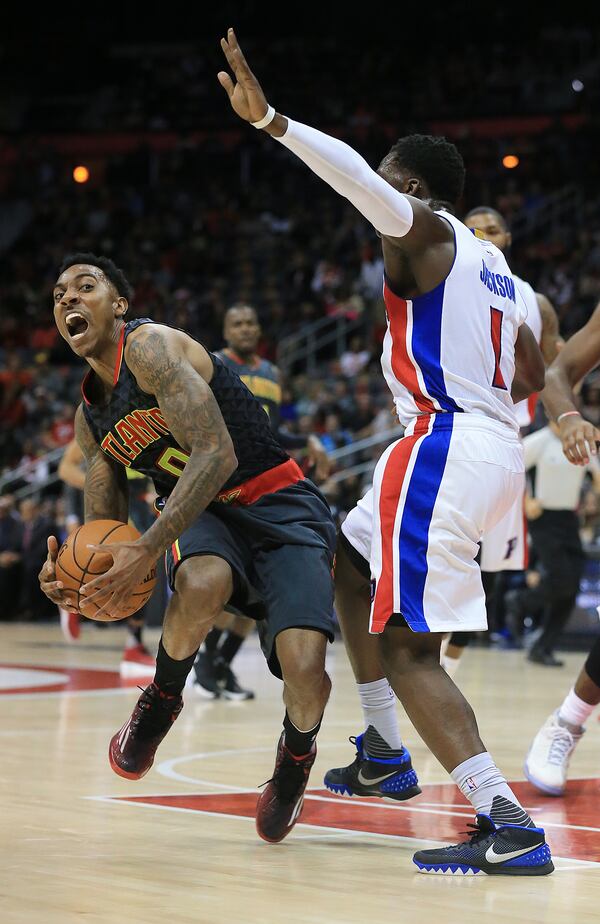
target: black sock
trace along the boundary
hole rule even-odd
[[[164,694],[172,696],[180,695],[185,685],[186,679],[193,665],[197,651],[184,660],[176,660],[171,658],[166,651],[161,638],[158,649],[154,682]]]
[[[245,637],[229,631],[226,635],[225,639],[219,648],[218,655],[228,664],[230,664],[244,641]]]
[[[312,745],[315,740],[321,725],[322,717],[314,727],[307,731],[301,731],[292,722],[286,710],[283,726],[285,731],[285,744],[287,748],[294,756],[299,757],[307,755],[311,749]]]
[[[135,640],[138,645],[142,645],[142,635],[143,623],[135,625],[130,621],[127,626],[127,629],[129,633]]]
[[[205,639],[204,644],[207,651],[214,652],[216,649],[223,630],[215,627],[209,631]]]

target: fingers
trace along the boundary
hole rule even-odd
[[[49,536],[47,540],[48,560],[52,561],[56,561],[58,553],[59,545],[57,540],[55,536]]]
[[[252,73],[242,52],[233,29],[228,29],[227,38],[221,38],[221,46],[229,65],[233,71],[237,79],[252,77]]]
[[[220,71],[217,76],[219,81],[224,88],[230,98],[231,98],[234,92],[234,85],[232,80],[230,76],[226,72]]]
[[[120,543],[113,543],[111,544],[103,544],[97,545],[91,544],[87,544],[87,548],[91,551],[95,553],[110,554],[114,558],[115,551],[124,544]]]

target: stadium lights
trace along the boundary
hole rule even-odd
[[[76,183],[80,184],[84,184],[89,180],[90,176],[90,171],[85,165],[79,165],[74,168],[73,173],[73,179]]]

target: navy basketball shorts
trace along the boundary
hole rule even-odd
[[[262,648],[271,672],[281,679],[281,670],[276,654],[275,639],[280,632],[292,628],[307,628],[322,632],[331,643],[334,637],[332,565],[335,551],[336,531],[329,506],[314,484],[307,479],[266,495],[250,505],[238,506],[215,502],[209,506],[167,552],[166,562],[169,585],[175,592],[177,568],[188,558],[211,555],[222,558],[230,565],[234,578],[234,590],[229,602],[232,607],[257,621]]]

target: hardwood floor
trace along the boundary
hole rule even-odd
[[[135,684],[122,687],[118,669],[124,632],[120,626],[100,631],[87,624],[77,645],[64,644],[59,626],[0,625],[0,777],[2,785],[2,834],[0,842],[0,921],[4,924],[69,924],[81,921],[103,924],[210,924],[223,921],[250,924],[352,924],[359,921],[444,922],[543,922],[563,924],[598,920],[600,897],[600,727],[594,715],[572,761],[571,781],[565,799],[544,798],[523,780],[522,762],[534,732],[567,692],[585,657],[570,653],[562,670],[528,665],[519,652],[468,650],[456,679],[476,710],[484,741],[526,805],[545,828],[556,859],[557,873],[543,878],[472,877],[460,878],[418,875],[411,861],[412,853],[425,843],[455,842],[473,813],[401,713],[403,733],[423,789],[422,795],[402,805],[335,797],[321,786],[325,770],[351,761],[355,753],[346,738],[363,730],[349,666],[341,642],[329,648],[329,663],[334,689],[319,738],[319,752],[301,822],[282,845],[266,845],[256,835],[253,818],[258,785],[270,777],[282,718],[281,684],[269,675],[253,637],[234,663],[243,683],[256,690],[256,700],[242,703],[209,702],[187,692],[185,710],[161,746],[154,767],[143,780],[130,783],[112,774],[107,758],[108,740],[126,719],[138,694]],[[155,647],[159,636],[154,630],[147,639]]]

